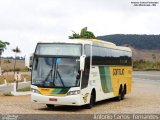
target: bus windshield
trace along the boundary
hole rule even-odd
[[[73,58],[69,57],[65,58],[55,57],[49,57],[35,56],[32,71],[32,84],[41,87],[75,87],[79,86],[80,73],[79,68],[79,59],[77,58]]]

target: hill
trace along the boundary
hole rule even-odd
[[[110,35],[98,36],[97,38],[102,40],[115,43],[117,45],[124,46],[128,46],[132,49],[133,53],[133,59],[136,60],[142,60],[140,59],[146,60],[153,61],[153,56],[157,57],[156,58],[156,59],[160,59],[160,35],[144,35],[128,34],[113,34],[115,35]]]
[[[124,35],[126,34],[113,34],[115,35],[110,35],[98,36],[97,38],[102,40],[112,42],[116,44],[117,45],[126,45],[126,44],[133,47],[134,48],[138,49],[142,49],[151,50],[160,49],[160,35],[146,35],[128,34]]]

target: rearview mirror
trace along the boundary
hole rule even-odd
[[[85,64],[85,60],[86,56],[84,55],[83,54],[80,58],[80,71],[84,71]]]
[[[27,67],[30,71],[32,69],[33,59],[34,55],[33,57],[33,54],[26,54],[25,57],[25,67]]]

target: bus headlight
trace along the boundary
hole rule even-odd
[[[36,89],[31,88],[31,92],[39,94],[41,93]]]
[[[80,94],[80,90],[76,90],[74,91],[70,91],[66,94],[71,95],[75,95]]]

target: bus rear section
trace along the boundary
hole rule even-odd
[[[92,60],[91,75],[90,82],[91,80],[96,91],[96,101],[100,101],[106,99],[112,98],[114,97],[118,100],[123,100],[123,99],[126,94],[131,92],[132,82],[132,53],[130,49],[126,47],[120,47],[115,45],[95,44],[92,47]]]

